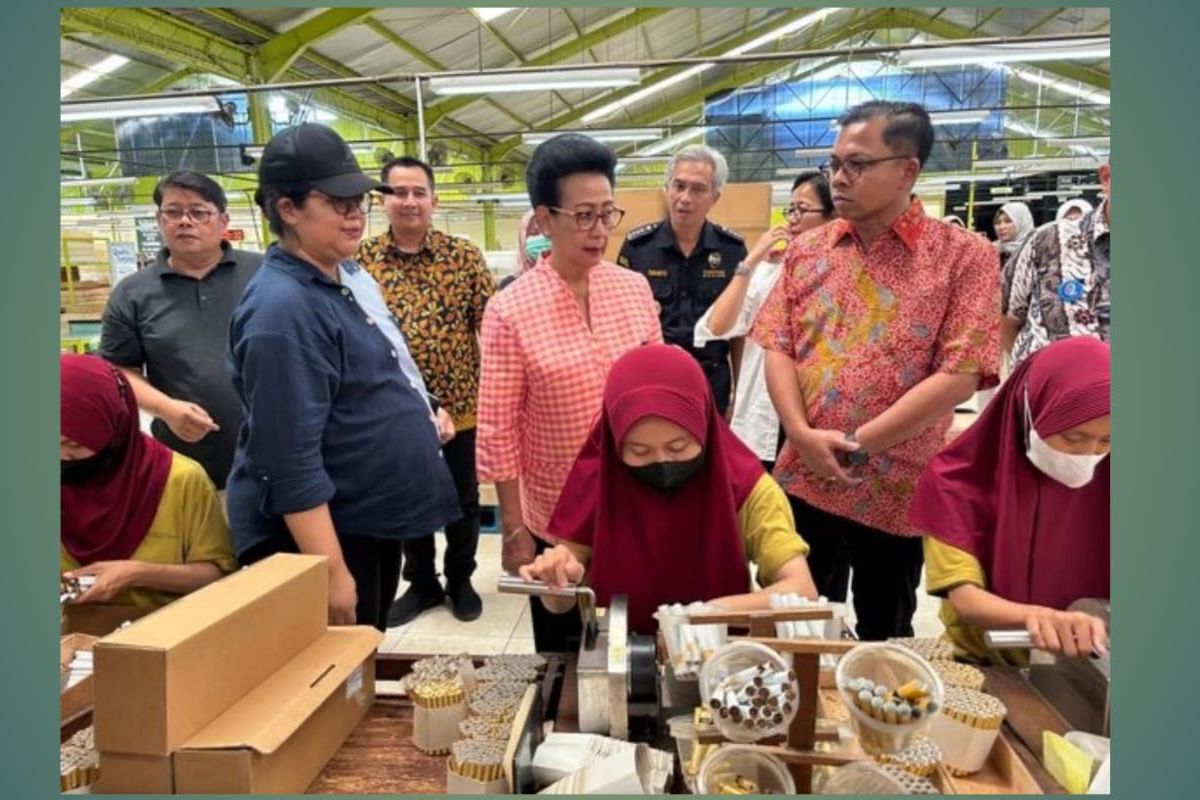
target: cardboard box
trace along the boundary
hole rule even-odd
[[[322,637],[192,738],[174,756],[175,791],[181,794],[303,793],[361,720],[374,700],[374,654],[383,634],[370,627],[329,628]]]
[[[95,794],[170,794],[174,792],[172,764],[169,756],[152,756],[108,753],[100,752],[99,765],[100,777],[94,788]]]
[[[85,678],[72,686],[60,689],[60,722],[64,722],[86,711],[90,710],[93,704],[93,677]],[[74,658],[75,653],[80,651],[91,652],[97,637],[80,634],[71,634],[60,638],[60,666],[68,666]]]
[[[167,757],[324,634],[327,620],[328,574],[325,557],[281,554],[234,573],[157,611],[130,627],[95,643],[94,719],[96,748],[105,753]]]
[[[114,604],[98,604],[89,603],[64,606],[62,614],[61,631],[63,635],[81,633],[96,637],[103,637],[117,630],[122,624],[140,619],[157,610],[158,607]]]

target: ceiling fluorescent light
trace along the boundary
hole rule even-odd
[[[663,132],[661,128],[640,128],[638,129],[618,129],[587,131],[581,132],[597,141],[606,142],[618,142],[641,141],[661,138]],[[564,132],[546,132],[526,133],[521,136],[523,144],[536,145]]]
[[[1002,174],[956,173],[946,173],[944,174],[936,174],[922,175],[920,179],[922,182],[935,183],[961,183],[984,182],[995,182],[1007,180],[1009,176]],[[977,165],[983,163],[977,161]]]
[[[931,123],[935,125],[964,124],[973,124],[982,122],[990,116],[991,110],[985,109],[981,110],[962,110],[930,112]]]
[[[379,145],[367,143],[357,143],[349,145],[351,150],[356,156],[369,156],[373,155],[378,147],[388,147],[381,142]],[[261,159],[265,145],[242,145],[242,152],[247,156],[256,160]]]
[[[1048,42],[1035,45],[1023,44],[1003,44],[902,51],[898,53],[897,59],[901,64],[911,67],[927,67],[965,65],[984,65],[1059,60],[1087,60],[1108,59],[1110,55],[1110,41],[1106,38],[1098,38],[1063,42]]]
[[[1058,144],[1076,146],[1097,146],[1104,147],[1110,145],[1110,136],[1106,135],[1102,136],[1057,137],[1048,137],[1048,141]]]
[[[700,74],[714,67],[714,63],[703,63],[690,67],[585,114],[582,118],[583,123],[590,123],[610,116],[621,109],[658,94],[669,87]],[[842,9],[836,8],[827,8],[804,16],[772,32],[721,53],[720,56],[734,56],[741,55],[770,43],[783,36],[789,35],[818,22]]]
[[[1111,98],[1110,93],[1076,82],[1072,82],[1047,76],[1040,71],[1017,68],[1009,68],[1010,73],[1025,81],[1044,86],[1095,103],[1106,105],[1110,104]]]
[[[96,199],[92,197],[65,197],[60,199],[60,204],[66,206],[94,206],[96,203]]]
[[[989,192],[993,195],[1011,195],[1015,189],[1011,186],[999,186],[997,187],[991,187]]]
[[[120,100],[83,103],[71,103],[60,107],[60,121],[66,122],[97,119],[112,119],[138,117],[160,116],[176,114],[216,112],[222,110],[215,97],[207,96],[196,97],[163,97],[127,100]]]
[[[1063,158],[1048,157],[1044,158],[1023,158],[982,160],[975,162],[975,167],[979,169],[994,169],[1005,170],[1014,169],[1029,172],[1060,171],[1078,171],[1094,169],[1101,160],[1092,158],[1080,157],[1067,157]]]
[[[110,55],[91,67],[86,67],[65,80],[60,84],[60,99],[64,98],[76,91],[94,82],[104,76],[129,63],[130,59],[121,55]]]
[[[483,7],[472,9],[482,22],[488,22],[516,9],[515,8]]]
[[[634,155],[646,156],[657,155],[667,153],[694,139],[704,137],[708,132],[708,128],[704,126],[695,126],[670,136],[657,143],[638,150]]]
[[[809,158],[827,156],[831,155],[833,151],[833,147],[810,147],[797,149],[793,152],[796,156]]]
[[[100,178],[77,180],[68,180],[60,182],[61,188],[106,186],[113,185],[133,185],[136,181],[136,177],[113,177],[111,178]]]
[[[437,94],[451,95],[538,91],[614,87],[634,85],[640,81],[640,71],[636,68],[609,68],[611,69],[541,71],[517,73],[486,73],[428,78],[429,89]]]

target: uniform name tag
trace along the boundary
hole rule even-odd
[[[660,278],[669,277],[670,274],[668,270],[661,270],[651,269],[647,271],[647,276],[654,278]]]

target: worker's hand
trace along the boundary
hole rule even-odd
[[[551,587],[557,589],[576,584],[582,580],[585,568],[572,551],[563,545],[558,545],[543,552],[531,563],[520,567],[518,576],[527,581],[543,581]]]
[[[773,262],[779,259],[771,257],[774,252],[779,252],[781,257],[784,250],[774,251],[777,244],[790,241],[791,235],[787,225],[779,225],[762,234],[743,262],[746,266],[755,266],[765,258]]]
[[[80,595],[75,602],[80,604],[109,602],[122,590],[135,586],[141,565],[137,561],[127,560],[95,562],[66,573],[67,578],[76,578],[82,576],[95,576],[95,583]]]
[[[439,408],[436,417],[439,438],[439,442],[444,445],[453,439],[456,434],[456,430],[452,418],[444,408]]]
[[[861,483],[861,479],[853,477],[847,469],[842,466],[837,457],[838,452],[853,452],[859,449],[859,443],[846,441],[845,432],[819,429],[807,429],[797,437],[789,435],[788,440],[797,451],[805,467],[818,479],[824,481],[832,487],[837,486],[849,487]]]
[[[211,432],[218,431],[219,427],[202,407],[190,402],[179,400],[171,400],[160,416],[174,434],[184,441],[190,443],[198,442]]]
[[[536,553],[536,544],[532,532],[522,523],[518,523],[512,526],[504,525],[502,536],[502,567],[507,574],[516,575],[521,567],[534,561]]]
[[[1088,657],[1094,653],[1101,656],[1108,655],[1108,635],[1103,620],[1086,613],[1063,611],[1033,605],[1025,620],[1026,628],[1035,647],[1070,657]]]
[[[357,621],[357,596],[356,583],[347,566],[343,563],[330,567],[328,620],[331,626],[355,625]]]

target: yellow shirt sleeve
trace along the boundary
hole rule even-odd
[[[757,565],[760,584],[767,585],[774,582],[776,574],[784,565],[795,557],[808,555],[809,547],[797,532],[790,506],[783,490],[771,476],[763,474],[739,510],[739,522],[743,536],[744,549],[748,560]]]
[[[188,457],[174,453],[166,485],[155,516],[143,541],[131,556],[132,560],[161,564],[214,563],[225,575],[236,568],[227,525],[216,489],[200,465]],[[110,603],[157,606],[165,605],[177,597],[169,593],[142,589],[130,589],[116,595]],[[60,544],[60,567],[63,572],[79,566]]]
[[[964,584],[973,584],[986,589],[985,577],[980,562],[972,555],[931,536],[924,536],[924,552],[926,572],[927,592],[932,595],[944,598],[951,589]]]

